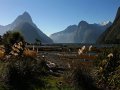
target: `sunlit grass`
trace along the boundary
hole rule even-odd
[[[0,58],[3,58],[5,55],[5,51],[2,49],[0,49]]]
[[[32,50],[26,49],[25,49],[23,53],[24,56],[29,57],[33,57],[33,58],[37,57],[37,52]]]

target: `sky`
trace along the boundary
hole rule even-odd
[[[50,35],[56,32],[62,31],[70,25],[78,24],[81,20],[87,21],[89,23],[100,23],[106,21],[113,21],[115,17],[117,10],[120,5],[120,0],[0,0],[0,25],[6,25],[12,23],[19,14],[20,16],[23,12],[27,11],[31,16],[33,21],[38,27],[42,31],[49,36]]]

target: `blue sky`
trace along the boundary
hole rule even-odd
[[[104,21],[113,21],[116,14],[117,9],[120,5],[120,0],[0,0],[0,25],[6,25],[12,22],[17,16],[21,14],[25,11],[29,12],[34,22],[43,32],[49,36],[50,34],[63,30],[68,26],[70,25],[77,24],[82,20],[84,20],[90,23],[100,23]]]

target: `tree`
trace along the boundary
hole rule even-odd
[[[41,40],[40,40],[36,38],[35,40],[37,45],[41,45]]]

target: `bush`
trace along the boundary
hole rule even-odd
[[[98,88],[97,88],[93,79],[92,76],[91,77],[89,71],[85,70],[85,67],[79,66],[74,70],[73,75],[73,84],[75,88],[75,90],[98,90]]]
[[[44,82],[44,77],[45,77],[43,73],[43,72],[47,72],[47,70],[45,67],[43,71],[43,69],[44,65],[42,68],[41,63],[42,65],[41,61],[28,57],[10,57],[8,61],[6,62],[1,61],[0,64],[1,62],[0,68],[1,70],[0,71],[1,83],[3,83],[1,87],[6,87],[6,89],[11,90],[35,90],[35,87],[37,90],[37,88],[41,89],[39,88],[45,88],[47,82],[45,80]]]
[[[106,89],[109,90],[120,90],[120,55],[119,57],[120,53],[120,48],[118,47],[114,48],[108,50],[105,50],[104,53],[102,53],[100,57],[101,57],[103,58],[98,58],[98,64],[96,65],[97,69],[96,72],[97,70],[97,76],[96,74],[97,81],[96,79],[97,85],[101,88],[102,88],[106,90]],[[107,56],[109,53],[113,53],[113,57],[107,57]]]
[[[18,32],[7,32],[7,33],[3,35],[3,37],[2,42],[5,48],[6,55],[7,54],[9,54],[11,52],[12,48],[12,46],[16,43],[22,42],[23,44],[22,43],[21,47],[24,48],[24,39],[20,33]]]

